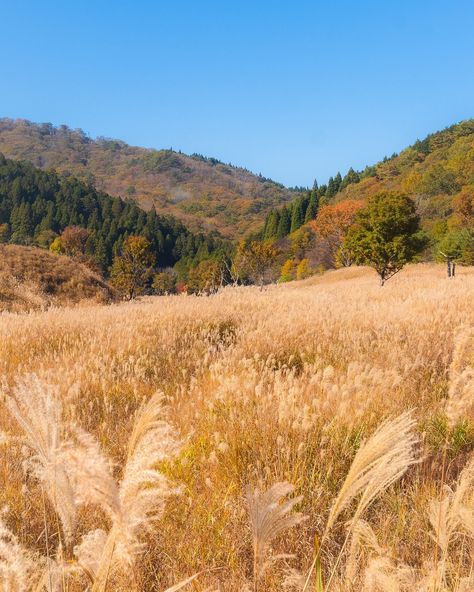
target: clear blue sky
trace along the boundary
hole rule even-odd
[[[188,153],[197,152],[240,165],[290,185],[311,185],[315,177],[324,182],[330,174],[372,163],[433,131],[474,115],[474,2],[470,0],[324,1],[197,0],[73,1],[22,1],[1,3],[0,42],[2,69],[0,88],[0,115],[80,127],[90,134],[119,138],[133,144],[159,148],[172,147]]]

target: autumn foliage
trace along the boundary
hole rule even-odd
[[[310,225],[316,236],[320,250],[326,253],[325,259],[331,264],[335,266],[338,251],[349,229],[353,223],[357,214],[363,207],[365,203],[364,200],[346,200],[333,205],[328,205],[321,207],[318,213],[317,219],[311,222]]]

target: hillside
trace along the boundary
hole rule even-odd
[[[143,208],[149,210],[154,204],[160,214],[172,214],[196,230],[217,230],[223,235],[230,238],[238,237],[247,232],[258,229],[269,210],[292,199],[294,193],[281,185],[243,169],[222,163],[215,159],[196,155],[190,156],[171,150],[154,150],[130,146],[123,141],[100,138],[93,140],[81,130],[72,130],[66,126],[54,127],[50,124],[37,124],[24,120],[5,119],[0,119],[0,152],[9,158],[26,160],[43,169],[53,168],[61,172],[69,172],[94,184],[97,188],[115,196],[134,198]]]
[[[315,232],[321,231],[319,220],[324,209],[327,215],[327,207],[338,207],[341,215],[345,206],[349,209],[357,209],[371,196],[381,192],[401,192],[408,195],[415,201],[423,229],[427,232],[433,244],[441,241],[449,230],[455,228],[458,223],[453,215],[455,203],[465,202],[467,208],[474,199],[474,120],[466,120],[416,142],[398,154],[393,155],[372,166],[368,166],[362,171],[349,170],[345,176],[338,173],[325,184],[315,188],[284,206],[269,213],[261,230],[262,237],[266,239],[281,239],[301,228],[306,223],[316,220]]]
[[[262,292],[256,287],[227,288],[211,298],[150,297],[138,302],[55,310],[24,315],[9,315],[0,322],[2,477],[0,498],[5,523],[19,540],[13,556],[28,578],[23,590],[34,590],[48,557],[62,554],[60,534],[67,529],[69,515],[76,520],[69,536],[72,569],[58,568],[69,591],[91,591],[91,579],[106,568],[111,574],[107,592],[160,592],[197,573],[197,584],[183,590],[297,592],[302,587],[284,585],[288,572],[301,582],[315,556],[315,536],[321,542],[324,582],[334,574],[332,592],[441,592],[471,592],[474,459],[474,269],[464,268],[453,282],[446,280],[444,266],[413,264],[380,289],[372,270],[355,268],[333,271],[316,278],[272,287]],[[264,571],[256,588],[252,528],[256,521],[288,528],[271,541],[271,569]],[[461,515],[445,556],[439,557],[436,533],[451,528],[452,507]],[[40,444],[52,441],[46,458],[24,452],[29,425]],[[448,573],[453,582],[466,581],[469,586],[426,587],[431,574]],[[54,493],[66,481],[70,499],[77,499],[76,513],[59,513],[66,503]],[[340,553],[343,542],[361,531],[360,552]],[[388,586],[367,585],[367,554],[373,555],[371,570]],[[349,501],[337,514],[332,513],[341,498]],[[117,515],[112,511],[120,502],[127,511]],[[363,507],[359,531],[353,526]],[[299,513],[308,517],[295,526]],[[125,550],[111,546],[118,539]],[[311,584],[307,592],[324,589]],[[345,493],[356,481],[357,489]]]
[[[116,297],[115,291],[99,276],[95,274],[85,266],[63,255],[54,255],[42,249],[15,245],[0,245],[0,311],[16,311],[42,309],[52,304],[56,305],[71,304],[86,300],[92,300],[98,302],[106,302],[112,300]]]
[[[44,171],[27,162],[7,159],[0,154],[0,243],[11,243],[49,248],[58,236],[63,239],[63,230],[78,227],[83,229],[80,236],[69,248],[62,242],[63,251],[67,254],[76,255],[80,252],[82,259],[106,274],[116,253],[121,250],[124,240],[131,235],[142,235],[148,239],[157,269],[179,264],[181,275],[185,278],[189,269],[195,266],[225,246],[222,240],[213,236],[193,233],[176,218],[160,216],[153,210],[145,212],[132,200],[125,201],[102,192],[73,176],[58,175],[55,171]]]
[[[438,132],[431,134],[424,139],[415,143],[398,154],[386,159],[360,173],[356,173],[355,182],[350,182],[335,194],[334,201],[341,201],[347,199],[365,199],[371,195],[386,190],[405,192],[414,199],[426,230],[432,230],[436,224],[446,220],[452,213],[452,199],[462,191],[474,191],[474,119],[464,121]]]

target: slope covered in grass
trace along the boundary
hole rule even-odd
[[[63,255],[54,255],[43,249],[13,245],[0,245],[0,310],[9,310],[16,311],[43,308],[52,304],[71,304],[86,300],[92,300],[102,302],[110,301],[116,297],[115,291],[99,276],[83,265]]]
[[[90,590],[92,581],[109,581],[106,590],[158,591],[196,573],[195,590],[301,590],[301,583],[314,563],[315,536],[319,536],[322,579],[331,590],[369,592],[376,590],[440,590],[455,592],[472,590],[472,528],[474,465],[474,307],[474,273],[465,267],[454,280],[447,280],[442,265],[409,266],[380,289],[373,270],[354,268],[338,270],[305,281],[273,286],[261,292],[257,287],[226,288],[212,297],[148,297],[136,302],[5,316],[0,324],[0,374],[5,378],[0,410],[0,430],[6,434],[2,448],[0,505],[7,508],[3,521],[18,539],[8,538],[10,554],[18,560],[6,566],[22,574],[39,574],[48,554],[51,572],[67,581],[69,590]],[[32,417],[35,429],[48,426],[47,463],[34,448],[16,445]],[[56,474],[67,487],[71,498],[54,497]],[[279,506],[292,491],[297,498]],[[317,590],[315,578],[307,590]]]

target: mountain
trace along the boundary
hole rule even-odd
[[[92,300],[98,302],[106,302],[117,298],[115,291],[99,276],[83,265],[64,255],[54,255],[43,249],[16,245],[0,245],[0,311],[15,311],[42,309],[50,305],[71,304],[87,300]]]
[[[456,124],[416,142],[399,153],[386,158],[374,165],[366,167],[363,171],[356,171],[351,168],[344,177],[339,173],[329,179],[328,183],[312,190],[305,196],[299,197],[285,207],[272,211],[267,217],[262,233],[265,238],[280,238],[300,227],[312,217],[306,214],[310,201],[317,202],[318,206],[313,206],[312,212],[316,212],[321,206],[340,203],[350,200],[354,202],[364,201],[370,196],[383,191],[403,192],[414,199],[424,228],[437,241],[446,230],[453,212],[453,201],[458,196],[467,192],[474,194],[474,118]],[[278,234],[278,223],[283,217],[286,221],[285,231]],[[289,219],[294,221],[296,217],[299,223],[290,225]]]
[[[448,219],[453,211],[452,204],[455,197],[463,191],[474,191],[474,119],[458,123],[416,142],[398,154],[385,159],[364,172],[358,173],[360,180],[348,183],[333,198],[335,202],[350,199],[365,199],[371,195],[386,190],[406,193],[415,200],[424,226],[428,231],[435,231],[437,226]]]
[[[259,175],[255,175],[245,169],[225,164],[213,158],[207,158],[197,154],[190,156],[171,150],[155,150],[131,146],[122,141],[103,138],[92,139],[81,130],[73,130],[64,125],[56,127],[48,123],[38,124],[25,120],[4,119],[0,119],[0,152],[9,158],[30,161],[37,167],[71,173],[113,196],[132,198],[146,211],[155,206],[159,214],[172,214],[194,230],[205,231],[218,230],[224,237],[237,238],[258,228],[270,210],[290,200],[295,196],[295,192]]]

